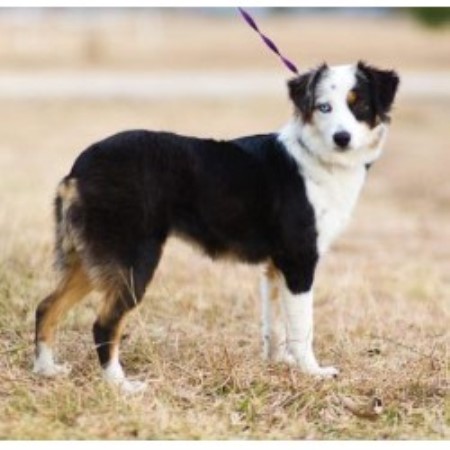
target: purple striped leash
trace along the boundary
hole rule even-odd
[[[242,16],[249,26],[255,30],[260,36],[264,43],[275,53],[276,53],[284,64],[289,70],[298,75],[299,73],[297,68],[295,64],[291,62],[291,61],[281,54],[279,50],[273,41],[262,33],[259,29],[256,23],[249,13],[242,8],[238,7],[238,9]]]

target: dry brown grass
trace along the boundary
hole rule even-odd
[[[284,98],[257,100],[141,102],[0,102],[0,335],[0,438],[103,438],[107,439],[146,438],[450,438],[449,361],[450,277],[450,206],[449,101],[399,101],[384,158],[373,168],[350,228],[320,267],[317,278],[316,313],[316,349],[321,362],[337,364],[343,372],[338,381],[316,381],[282,365],[267,365],[260,360],[259,335],[258,268],[211,262],[179,242],[171,241],[142,307],[129,320],[130,335],[123,345],[123,358],[130,374],[148,378],[151,388],[140,397],[124,400],[102,384],[90,332],[98,298],[91,298],[68,317],[58,340],[58,356],[74,366],[69,378],[47,381],[30,374],[35,304],[53,287],[51,202],[57,181],[66,173],[77,153],[91,142],[121,129],[141,127],[224,137],[277,129],[291,111]],[[316,33],[317,45],[313,55],[299,55],[306,65],[316,64],[318,53],[322,59],[353,59],[363,53],[368,60],[403,68],[448,68],[448,54],[440,40],[403,21],[397,24],[402,34],[383,27],[383,35],[398,52],[371,39],[362,42],[358,37],[369,24],[362,22],[338,25],[347,32],[333,49],[325,47],[316,26],[303,23],[298,31]],[[232,24],[232,42],[216,21],[204,20],[201,27],[189,22],[184,29],[195,34],[191,45],[185,45],[186,59],[175,59],[181,68],[194,63],[215,68],[244,61],[267,67],[267,53],[249,44],[249,30]],[[342,399],[365,403],[378,396],[383,401],[384,409],[374,422],[354,415]],[[277,39],[290,55],[295,56],[295,22],[277,25],[282,37]],[[205,31],[223,43],[206,51]],[[175,64],[160,52],[151,57],[161,66]],[[180,41],[168,39],[175,54]],[[230,41],[240,47],[241,52],[230,51]],[[30,67],[34,65],[23,60],[15,63]]]
[[[142,308],[130,318],[130,335],[123,346],[123,357],[129,372],[148,378],[151,388],[141,397],[125,401],[108,390],[100,380],[90,329],[95,315],[96,298],[91,299],[68,317],[59,339],[59,356],[73,364],[73,373],[65,380],[44,381],[31,375],[33,316],[36,303],[52,288],[54,277],[51,271],[52,230],[50,205],[54,187],[79,151],[91,141],[120,129],[137,126],[168,128],[204,135],[206,119],[210,131],[219,137],[277,128],[288,109],[281,100],[254,102],[200,102],[193,112],[191,103],[3,103],[1,107],[0,198],[3,213],[0,218],[1,246],[0,298],[1,366],[0,409],[4,411],[0,432],[2,438],[447,438],[450,424],[448,331],[449,315],[449,204],[450,185],[446,169],[450,161],[446,147],[450,134],[445,119],[449,104],[399,104],[385,157],[374,168],[349,231],[341,239],[320,268],[317,281],[317,351],[321,361],[337,364],[343,371],[339,381],[315,381],[284,365],[267,365],[260,361],[257,268],[221,263],[215,265],[179,242],[170,243]],[[339,400],[338,395],[365,402],[378,395],[384,402],[384,410],[375,423],[353,415]]]

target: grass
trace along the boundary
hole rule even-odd
[[[235,438],[295,439],[390,438],[450,438],[449,380],[449,235],[442,225],[448,221],[450,209],[439,196],[450,186],[446,174],[449,160],[446,144],[449,134],[439,105],[425,104],[404,103],[399,105],[385,157],[374,167],[350,228],[319,268],[316,290],[316,350],[321,362],[336,364],[343,371],[339,381],[313,380],[284,365],[268,365],[260,360],[258,285],[258,268],[228,263],[213,263],[182,243],[171,241],[142,307],[128,320],[129,335],[123,344],[123,358],[130,375],[149,380],[150,389],[141,396],[124,400],[101,382],[90,331],[99,299],[94,296],[68,316],[58,340],[58,356],[74,367],[68,379],[43,380],[31,375],[34,306],[53,287],[51,201],[55,184],[68,169],[77,152],[93,140],[127,126],[165,127],[202,135],[202,119],[209,117],[209,128],[220,137],[247,131],[276,128],[283,106],[270,99],[259,103],[233,105],[228,102],[200,102],[189,116],[173,121],[173,104],[81,102],[2,103],[0,170],[1,231],[0,271],[0,409],[4,410],[0,438],[88,439]],[[381,399],[385,409],[373,420],[363,419],[348,409],[342,399],[364,404],[376,397]],[[412,114],[420,114],[439,131],[425,150],[413,147],[425,139]],[[16,127],[18,123],[28,124],[26,134]],[[429,178],[433,179],[437,189],[429,189]],[[177,102],[177,111],[190,106]],[[428,152],[423,159],[418,156],[420,151]]]
[[[129,375],[149,380],[149,390],[137,398],[123,399],[102,383],[90,332],[99,300],[95,295],[67,316],[58,338],[57,356],[74,367],[67,379],[43,380],[32,375],[34,311],[38,302],[53,288],[51,204],[57,182],[67,172],[75,156],[91,142],[125,128],[171,129],[182,133],[228,137],[277,129],[291,112],[286,99],[137,102],[24,102],[1,100],[0,105],[0,391],[0,439],[350,439],[450,439],[450,344],[448,330],[450,315],[450,205],[448,100],[414,101],[399,97],[385,155],[373,168],[350,226],[318,269],[316,288],[316,353],[321,363],[339,366],[342,375],[337,381],[311,379],[284,365],[265,364],[260,357],[258,282],[259,268],[227,263],[213,263],[182,243],[171,240],[141,308],[129,318],[122,354]],[[63,40],[37,31],[34,49],[42,45],[50,53],[38,60],[27,49],[22,32],[4,31],[5,41],[0,48],[3,64],[30,69],[38,67],[82,67],[99,64],[135,68],[213,67],[269,67],[267,54],[244,26],[222,29],[223,19],[175,17],[172,23],[163,15],[153,53],[138,46],[135,61],[129,48],[86,63],[75,31]],[[370,62],[398,68],[448,69],[446,40],[402,20],[386,24],[381,38],[376,19],[302,19],[285,21],[278,19],[264,26],[290,56],[298,55],[298,22],[304,39],[317,43],[298,56],[304,65],[317,64],[317,54],[331,63],[370,55]],[[360,416],[348,404],[367,405],[376,397],[383,401],[383,411],[371,419]],[[170,34],[182,27],[190,45]],[[331,48],[323,37],[324,29],[336,36]],[[6,39],[19,39],[14,48]],[[106,47],[109,34],[100,40]]]

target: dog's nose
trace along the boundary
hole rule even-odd
[[[351,134],[346,131],[339,131],[341,132],[337,132],[333,135],[333,139],[337,146],[341,148],[341,149],[345,149],[348,145],[351,139]]]

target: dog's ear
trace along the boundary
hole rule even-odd
[[[370,66],[360,60],[357,65],[357,73],[369,82],[370,87],[376,111],[382,121],[389,121],[389,117],[388,114],[392,106],[399,83],[399,77],[395,71],[389,70],[381,70],[374,67]]]
[[[316,87],[322,75],[328,68],[326,64],[322,64],[318,68],[305,73],[288,81],[288,86],[289,96],[296,108],[301,114],[305,122],[310,121],[314,108]]]

